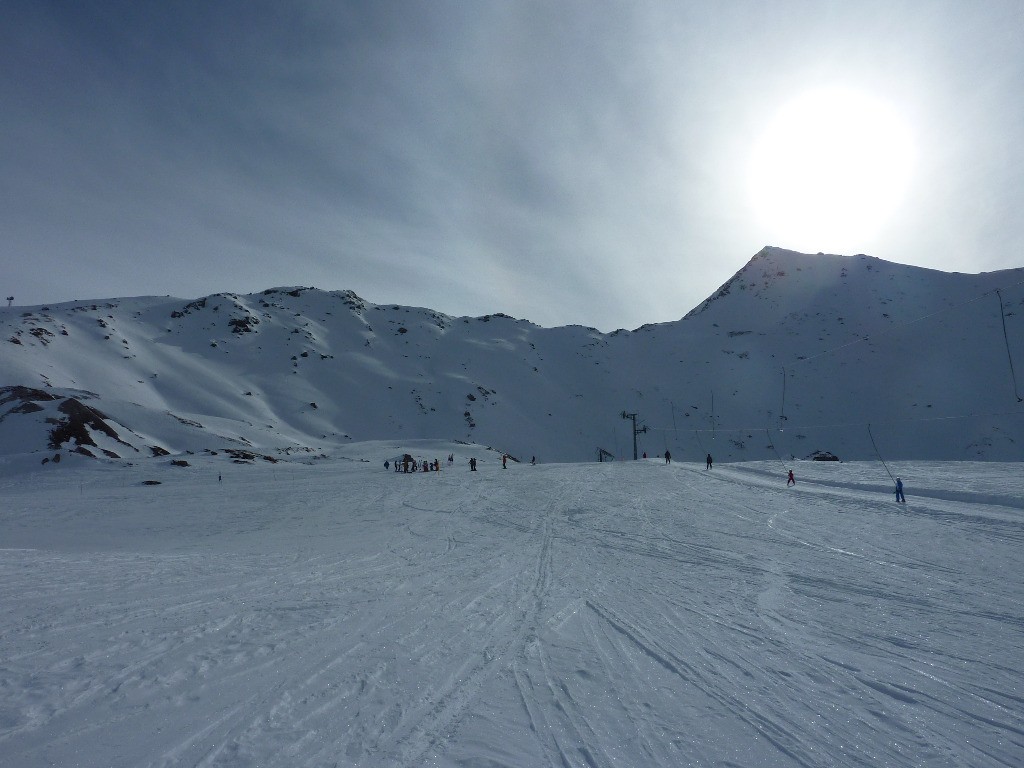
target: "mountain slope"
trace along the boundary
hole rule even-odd
[[[619,456],[632,456],[632,424],[620,414],[635,411],[649,430],[639,435],[640,450],[693,457],[712,451],[718,460],[802,457],[826,449],[846,458],[1020,459],[1024,428],[1007,355],[1024,367],[1024,269],[974,275],[950,274],[889,263],[872,257],[812,256],[766,247],[706,301],[678,321],[607,334],[577,326],[548,329],[502,315],[457,319],[429,309],[368,303],[351,292],[282,287],[250,295],[218,294],[193,301],[148,296],[5,310],[0,319],[0,456],[76,447],[97,455],[125,458],[230,447],[270,454],[331,451],[351,440],[445,438],[487,443],[527,460],[583,460],[595,458],[599,446]],[[87,409],[67,405],[78,417],[58,410],[70,398]]]

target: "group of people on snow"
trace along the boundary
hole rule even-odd
[[[432,463],[425,460],[421,464],[409,454],[405,454],[401,459],[393,459],[394,472],[399,473],[441,471],[440,461],[435,459]],[[897,503],[905,503],[906,501],[903,490],[903,483],[901,477],[895,477],[895,494]],[[787,487],[795,486],[796,482],[793,469],[787,469]],[[476,457],[471,457],[468,462],[470,471],[477,471],[477,461]],[[713,466],[713,458],[709,452],[706,457],[706,470],[711,470]],[[501,455],[502,469],[507,469],[507,462],[510,457],[506,452]],[[667,449],[664,453],[665,464],[671,464],[671,454]],[[454,454],[450,453],[447,458],[447,465],[451,467],[454,463]],[[384,466],[387,471],[392,465],[392,460],[385,460]],[[536,465],[536,456],[532,456],[530,464]],[[642,458],[648,458],[645,451]]]
[[[425,460],[421,463],[406,453],[401,459],[396,458],[393,462],[394,470],[397,473],[422,472],[440,472],[440,461],[436,459],[432,462]],[[384,466],[387,471],[393,463],[389,460],[385,460]]]
[[[385,460],[384,465],[385,470],[389,470],[393,466],[395,473],[423,472],[440,472],[441,464],[439,460],[430,461],[424,460],[420,462],[407,453],[401,457],[393,459]],[[468,460],[470,471],[477,471],[477,459],[473,457]],[[501,458],[503,469],[507,469],[507,462],[512,457],[505,452]],[[447,458],[448,467],[453,466],[455,458],[451,452]],[[531,465],[537,465],[536,456],[531,456]]]

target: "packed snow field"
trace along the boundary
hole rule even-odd
[[[787,489],[782,463],[705,464],[648,461],[502,466],[496,454],[460,444],[353,445],[346,456],[303,463],[236,465],[220,457],[189,456],[192,467],[173,467],[165,457],[127,466],[69,457],[57,467],[0,466],[0,764],[7,766],[686,766],[1017,766],[1024,763],[1024,573],[1019,565],[1024,538],[1024,476],[1018,463],[904,463],[894,467],[906,484],[907,504],[896,504],[881,463],[796,463],[797,486]],[[443,472],[404,475],[384,470],[383,461],[403,451],[442,462]],[[468,471],[469,456],[480,459],[480,472]]]

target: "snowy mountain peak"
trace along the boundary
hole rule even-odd
[[[370,304],[352,291],[283,286],[252,294],[219,293],[193,300],[143,296],[5,310],[0,316],[0,455],[51,453],[57,448],[122,459],[235,446],[270,454],[331,452],[353,440],[441,438],[482,442],[513,454],[574,461],[595,458],[600,449],[621,457],[632,453],[632,433],[621,412],[638,412],[648,430],[638,437],[645,451],[701,455],[713,444],[721,459],[762,459],[781,452],[800,458],[821,450],[849,459],[875,455],[865,427],[872,424],[887,452],[917,458],[1018,459],[1024,437],[1009,362],[1024,368],[1024,269],[966,276],[897,265],[869,256],[808,255],[766,246],[709,298],[679,321],[608,334],[579,326],[546,329],[502,314],[455,318],[427,308]],[[765,435],[765,427],[785,428],[785,436]]]

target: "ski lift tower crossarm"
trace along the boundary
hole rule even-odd
[[[646,426],[638,428],[636,424],[638,415],[637,413],[628,413],[624,410],[621,414],[622,419],[630,419],[633,424],[632,433],[633,431],[633,455],[634,461],[638,459],[637,444],[637,435],[648,431]]]

